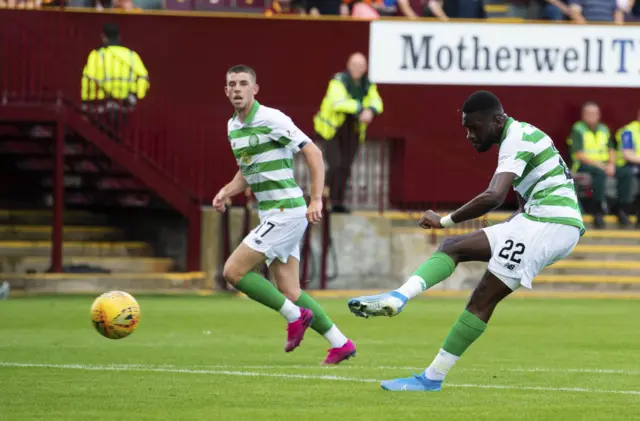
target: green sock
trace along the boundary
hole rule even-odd
[[[462,355],[471,344],[485,331],[487,324],[481,320],[475,315],[467,310],[464,310],[457,321],[452,327],[442,346],[442,349],[458,357]]]
[[[446,254],[441,252],[437,252],[431,256],[431,258],[421,265],[413,274],[423,279],[426,284],[423,290],[428,289],[448,278],[454,272],[456,265],[454,261]]]
[[[235,288],[243,292],[250,298],[274,310],[279,311],[283,306],[286,300],[285,296],[280,293],[271,282],[255,272],[248,272],[235,286]]]
[[[303,291],[299,298],[294,304],[299,307],[309,309],[313,312],[314,318],[311,327],[313,330],[322,335],[328,332],[334,324],[332,320],[328,316],[322,307],[310,296]]]

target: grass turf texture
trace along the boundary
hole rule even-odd
[[[637,417],[640,398],[640,337],[637,333],[638,301],[511,298],[499,306],[485,334],[475,343],[452,370],[441,393],[392,393],[381,390],[379,380],[418,373],[431,362],[449,328],[465,305],[463,299],[425,299],[412,301],[396,318],[357,319],[347,312],[346,300],[320,300],[341,328],[358,346],[358,357],[335,367],[319,367],[328,345],[311,329],[300,348],[290,354],[284,354],[285,324],[278,314],[245,299],[229,297],[163,297],[137,296],[143,312],[140,327],[131,337],[115,341],[101,337],[90,324],[89,308],[94,297],[38,297],[0,301],[0,420],[84,420],[88,419],[173,420],[392,420],[628,420]]]

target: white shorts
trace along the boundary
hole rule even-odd
[[[568,256],[580,239],[580,230],[575,227],[561,224],[532,221],[520,214],[508,222],[494,225],[483,229],[487,236],[491,247],[492,256],[489,261],[488,270],[504,282],[510,289],[515,290],[521,286],[531,289],[533,279],[546,267]]]
[[[267,265],[270,265],[276,258],[286,264],[289,257],[293,257],[300,261],[300,245],[306,229],[309,223],[307,219],[305,213],[297,212],[277,212],[261,215],[261,223],[255,228],[244,238],[243,242],[252,249],[265,255]]]

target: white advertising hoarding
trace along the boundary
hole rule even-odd
[[[370,79],[376,83],[401,84],[474,85],[597,87],[640,87],[640,27],[626,26],[547,25],[535,24],[494,24],[373,21],[370,28]]]

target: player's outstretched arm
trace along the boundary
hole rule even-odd
[[[488,188],[482,193],[450,215],[454,223],[462,222],[480,217],[502,205],[517,175],[509,172],[501,172],[494,175]]]
[[[502,205],[517,175],[509,172],[501,172],[494,175],[489,186],[485,191],[451,214],[451,219],[456,223],[462,222],[480,217]]]
[[[514,173],[508,172],[499,172],[494,175],[488,188],[482,193],[460,208],[449,215],[442,217],[431,210],[426,211],[420,220],[419,225],[424,228],[443,228],[451,226],[455,224],[480,217],[503,204],[504,201],[514,180],[518,176]]]
[[[322,152],[314,143],[309,142],[303,147],[302,151],[308,164],[311,179],[310,194],[311,197],[307,212],[307,217],[310,222],[315,224],[322,218],[322,194],[324,187],[324,183],[325,173]]]
[[[241,171],[239,169],[232,181],[223,187],[214,198],[212,203],[215,209],[219,212],[224,212],[230,198],[242,192],[246,189],[247,185],[246,181],[243,176]]]

